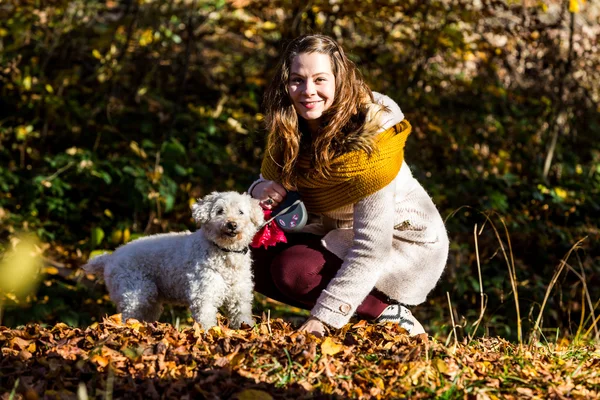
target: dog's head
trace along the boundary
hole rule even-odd
[[[234,250],[241,250],[248,246],[264,221],[264,213],[257,200],[248,195],[235,192],[214,192],[198,200],[192,207],[192,215],[204,232],[207,238],[223,248]]]

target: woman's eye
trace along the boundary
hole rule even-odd
[[[301,80],[298,78],[293,78],[289,81],[293,84],[297,84],[301,83]]]
[[[224,213],[224,209],[222,208],[218,208],[216,212],[217,215],[222,215]]]

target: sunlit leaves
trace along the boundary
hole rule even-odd
[[[7,297],[15,300],[23,298],[32,292],[35,288],[40,278],[41,266],[41,260],[39,256],[38,240],[30,235],[29,235],[14,238],[14,247],[5,253],[0,260],[0,308],[2,307],[3,299]]]
[[[108,250],[139,232],[190,229],[188,199],[208,190],[230,189],[243,191],[258,174],[264,141],[262,95],[271,78],[276,58],[289,38],[301,33],[322,31],[337,38],[361,70],[371,88],[393,97],[414,126],[414,134],[407,144],[407,159],[412,171],[431,195],[445,220],[454,246],[449,263],[453,269],[439,285],[459,293],[453,300],[461,314],[473,309],[469,279],[455,279],[473,273],[471,238],[460,235],[476,222],[472,213],[462,221],[447,217],[461,205],[505,213],[516,239],[515,258],[530,282],[541,282],[572,238],[592,235],[591,244],[598,240],[595,216],[600,180],[598,137],[598,25],[588,1],[541,1],[479,2],[467,1],[315,0],[305,7],[290,0],[172,1],[149,0],[128,2],[75,0],[68,2],[20,2],[0,29],[2,40],[0,130],[0,210],[5,210],[0,229],[3,238],[24,226],[37,232],[46,242],[56,238],[83,252],[95,246]],[[545,192],[538,189],[540,161],[547,151],[560,107],[566,112]],[[557,300],[571,296],[572,285],[564,284],[546,323],[561,325],[575,320],[581,305]],[[495,327],[515,323],[504,312],[503,296],[489,295],[498,311],[487,324]],[[499,287],[504,280],[491,249],[485,279]],[[588,249],[580,261],[587,272],[598,262],[598,250]],[[107,234],[100,243],[92,233],[93,226]],[[569,50],[570,18],[574,17],[573,47]],[[526,298],[539,300],[537,293],[526,293]],[[481,246],[495,250],[494,243]],[[75,269],[78,259],[68,265]]]
[[[23,87],[27,90],[30,90],[32,86],[32,77],[30,76],[25,76],[22,82]]]
[[[585,4],[585,0],[569,0],[569,12],[574,13],[579,13],[581,8],[581,5]]]
[[[16,137],[17,140],[21,141],[25,140],[28,136],[30,134],[33,132],[33,127],[34,126],[30,125],[25,126],[21,125],[21,126],[16,127],[15,131]]]
[[[0,391],[11,391],[19,376],[29,376],[39,398],[59,391],[64,394],[77,392],[81,381],[90,397],[118,395],[122,397],[138,396],[147,392],[156,397],[175,399],[185,396],[220,399],[226,392],[231,399],[292,399],[331,396],[335,398],[438,398],[458,399],[471,396],[485,399],[552,398],[596,398],[600,379],[594,368],[600,360],[600,349],[594,344],[583,345],[562,341],[557,344],[517,346],[502,340],[489,338],[456,345],[452,351],[437,341],[426,344],[407,337],[396,324],[378,325],[359,323],[332,332],[332,336],[322,339],[297,332],[280,319],[262,320],[253,328],[233,330],[223,325],[205,332],[196,325],[178,330],[169,325],[157,323],[141,323],[135,320],[122,321],[118,314],[83,329],[70,328],[63,323],[45,329],[36,324],[13,330],[0,327],[0,366],[6,378],[0,381]]]
[[[103,229],[99,227],[95,227],[91,229],[91,233],[90,244],[92,249],[96,249],[102,242],[105,236],[105,233]]]
[[[554,191],[559,198],[562,199],[566,199],[568,195],[567,191],[565,189],[558,187],[554,189]]]
[[[139,39],[139,42],[140,46],[146,46],[153,42],[153,34],[152,30],[148,29],[144,31],[143,31]]]
[[[335,340],[330,337],[326,337],[322,343],[321,344],[321,350],[323,354],[328,355],[334,355],[338,353],[343,349],[343,345],[339,343],[336,343]]]
[[[145,151],[141,148],[137,142],[133,141],[131,141],[129,145],[130,148],[133,152],[135,154],[141,158],[144,159],[148,158],[147,157],[147,155]]]
[[[129,242],[131,238],[131,234],[129,228],[120,229],[118,228],[113,230],[111,234],[111,241],[112,245],[116,246],[125,243]]]

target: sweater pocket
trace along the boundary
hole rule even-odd
[[[394,221],[394,239],[422,243],[432,243],[438,241],[440,229],[445,229],[442,219],[436,207],[431,199],[421,186],[400,202],[396,204],[396,211]]]
[[[394,226],[394,239],[420,243],[435,243],[438,239],[438,235],[436,230],[432,227],[428,227],[416,218],[409,218]]]

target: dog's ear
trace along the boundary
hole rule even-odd
[[[215,200],[218,196],[218,192],[213,192],[199,200],[198,198],[197,202],[192,205],[192,215],[196,222],[201,225],[209,221],[210,219],[210,214],[213,204]]]
[[[250,217],[253,224],[257,227],[261,226],[264,222],[264,212],[261,206],[260,205],[260,201],[256,199],[252,198],[251,199],[251,204],[252,204]]]

